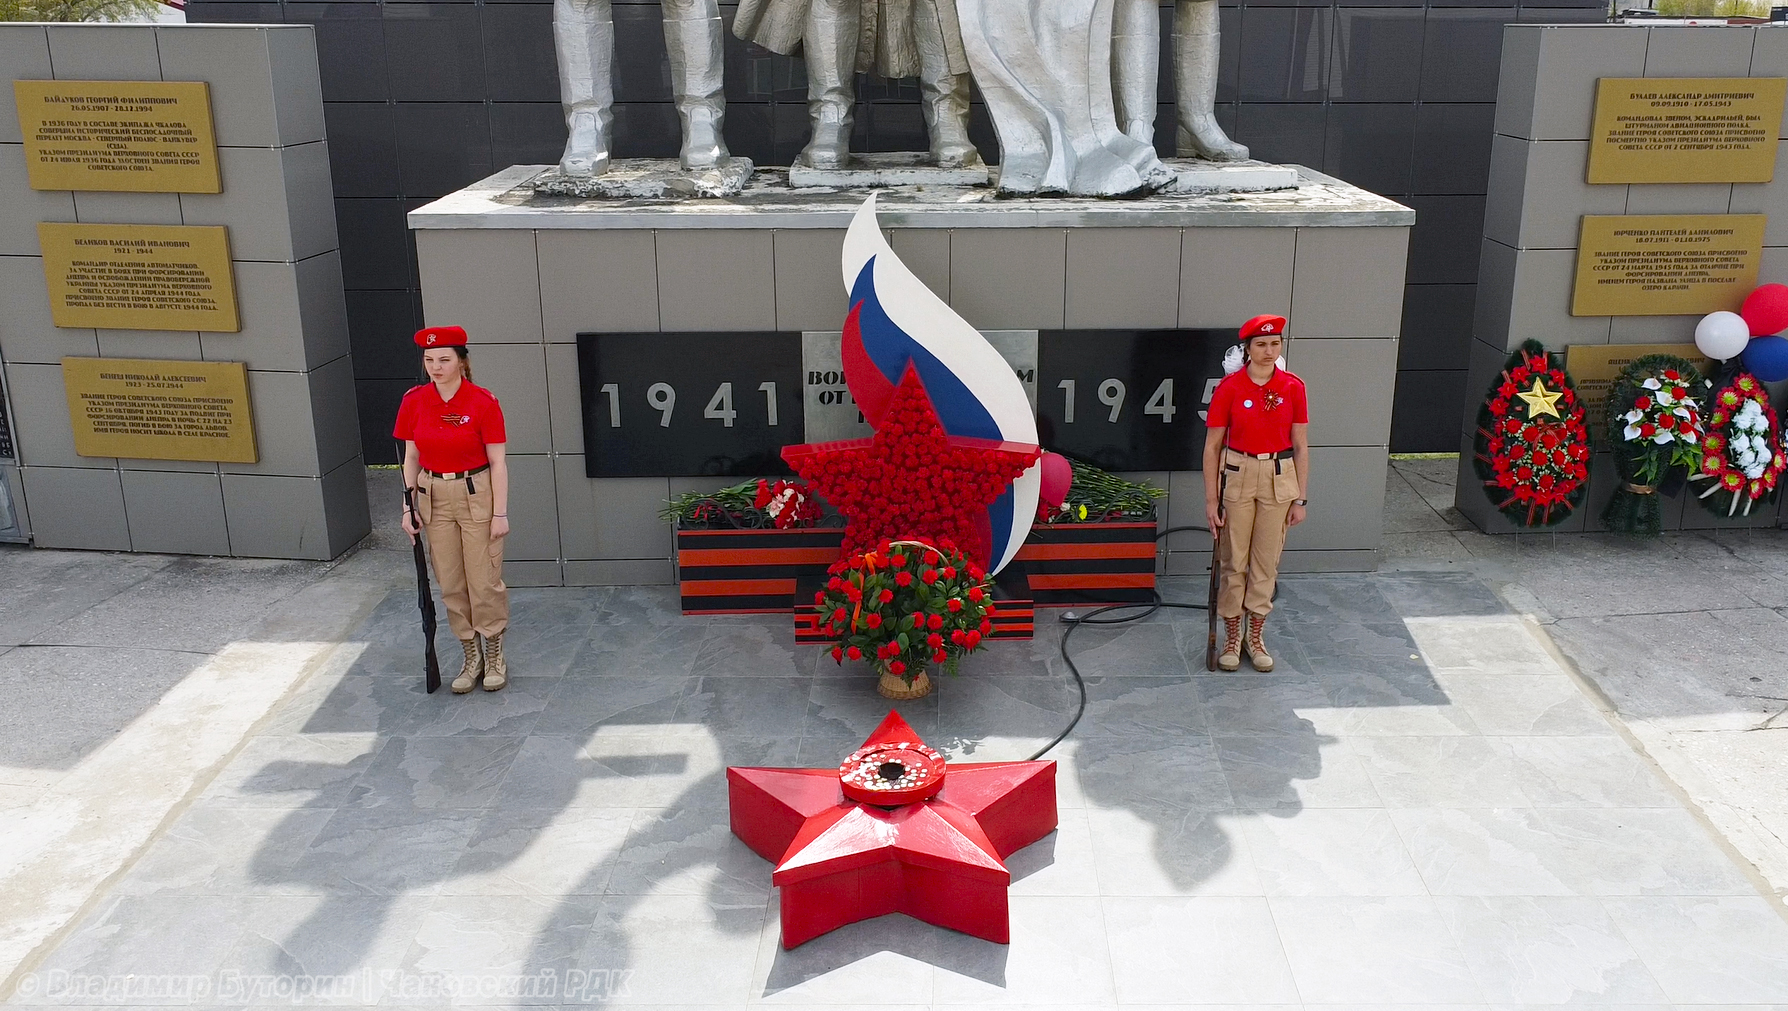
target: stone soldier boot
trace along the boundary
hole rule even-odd
[[[495,635],[484,638],[485,663],[483,685],[485,691],[496,691],[505,687],[507,680],[506,662],[502,652],[502,632]]]
[[[1265,616],[1249,613],[1247,617],[1247,633],[1245,645],[1251,663],[1256,671],[1264,673],[1271,672],[1274,667],[1274,661],[1265,648],[1262,638]]]
[[[814,2],[805,31],[804,47],[809,99],[808,103],[812,137],[798,157],[799,164],[818,169],[846,168],[850,160],[849,146],[853,125],[855,73],[862,4],[853,0],[838,6],[836,13]]]
[[[479,677],[484,672],[484,666],[476,637],[470,639],[460,640],[464,654],[464,660],[461,672],[451,683],[451,691],[457,694],[468,693],[472,691]]]
[[[928,131],[931,159],[940,168],[958,168],[979,166],[983,162],[969,135],[970,75],[951,73],[942,29],[934,5],[918,4],[913,9],[914,27],[918,42],[922,108]]]
[[[611,74],[614,52],[615,31],[612,17],[602,17],[609,9],[607,4],[570,2],[554,4],[554,35],[560,73],[561,98],[569,135],[559,169],[567,176],[589,177],[604,174],[609,167],[613,96]]]
[[[1121,0],[1114,8],[1112,69],[1115,110],[1119,129],[1138,143],[1154,148],[1161,51],[1161,30],[1158,6],[1149,0]]]
[[[1239,161],[1248,159],[1248,149],[1228,137],[1215,120],[1213,107],[1218,83],[1220,47],[1218,3],[1213,0],[1179,0],[1176,6],[1172,39],[1175,71],[1178,126],[1176,141],[1178,154],[1218,161]]]
[[[1218,657],[1218,666],[1221,670],[1231,672],[1238,670],[1241,662],[1242,638],[1242,617],[1223,617],[1225,628],[1225,638]]]
[[[667,9],[663,25],[671,69],[673,95],[683,131],[683,141],[679,158],[682,169],[692,170],[715,167],[729,154],[723,135],[725,106],[722,68],[723,24],[720,16],[680,21],[671,18]]]

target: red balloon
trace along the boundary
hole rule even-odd
[[[1059,454],[1045,453],[1041,461],[1041,481],[1040,498],[1042,502],[1052,508],[1059,508],[1065,500],[1072,483],[1072,470],[1068,460]]]
[[[1776,334],[1788,328],[1788,284],[1770,283],[1759,286],[1746,298],[1740,313],[1747,323],[1753,337]]]

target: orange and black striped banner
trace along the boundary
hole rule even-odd
[[[1037,525],[1014,559],[1028,578],[1029,591],[1038,606],[1087,605],[1151,601],[1155,586],[1157,524],[1153,522],[1102,522],[1094,523]]]
[[[842,531],[839,527],[791,530],[758,529],[678,531],[678,574],[684,613],[779,613],[811,606],[811,597],[841,549]],[[1030,607],[1147,602],[1155,589],[1156,523],[1096,523],[1037,525],[1002,577],[1015,601],[1023,599],[1027,613],[1022,623],[997,623],[996,638],[1030,637]],[[814,586],[801,594],[797,584],[808,581]]]
[[[827,568],[839,556],[843,532],[841,528],[812,528],[808,529],[693,530],[677,532],[679,578],[683,613],[785,613],[793,609],[796,581],[824,574]]]

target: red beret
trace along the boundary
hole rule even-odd
[[[463,327],[457,326],[436,326],[422,329],[415,334],[414,340],[417,345],[425,349],[438,347],[465,346],[467,342],[467,334]]]
[[[1262,314],[1247,320],[1240,328],[1238,340],[1244,342],[1255,336],[1266,335],[1283,335],[1287,325],[1286,318],[1278,315]]]

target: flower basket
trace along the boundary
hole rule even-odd
[[[834,643],[829,653],[836,662],[874,660],[880,693],[891,698],[918,698],[931,690],[927,667],[954,672],[961,657],[976,650],[993,634],[993,587],[985,572],[948,541],[933,546],[916,540],[894,540],[833,563],[826,586],[814,594],[822,634]]]
[[[929,695],[933,689],[933,683],[925,670],[921,669],[909,677],[894,673],[888,669],[887,662],[878,661],[876,666],[879,676],[877,687],[878,693],[887,698],[897,701],[913,700]]]

